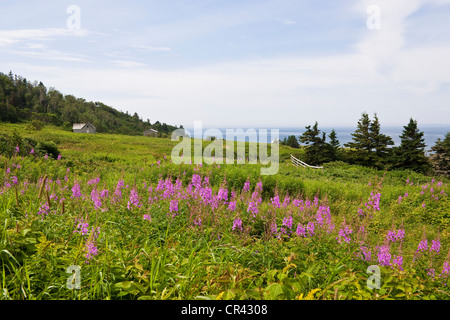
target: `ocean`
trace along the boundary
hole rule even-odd
[[[238,129],[242,129],[245,132],[250,132],[249,129],[254,129],[256,133],[256,137],[242,136],[244,137],[233,136],[234,140],[242,141],[244,140],[254,142],[259,141],[260,135],[259,130],[263,129],[267,129],[267,141],[272,141],[271,133],[271,129],[279,129],[279,139],[282,140],[286,137],[293,135],[298,138],[306,129],[303,127],[270,128],[266,127],[240,128],[231,128],[227,128],[235,131],[236,133]],[[444,139],[447,132],[450,132],[450,125],[419,125],[419,131],[424,132],[424,137],[426,146],[426,150],[430,149],[436,142],[438,138]],[[327,133],[327,141],[329,141],[328,135],[334,127],[334,129],[341,146],[353,140],[351,135],[357,128],[352,126],[332,127],[319,127],[319,130]],[[202,128],[202,132],[194,132],[193,128],[185,128],[191,137],[199,138],[203,137],[204,139],[208,136],[218,136],[220,131],[222,138],[226,139],[226,128]],[[403,130],[403,126],[382,126],[380,131],[384,134],[390,136],[395,144],[394,146],[399,146],[401,141],[400,136]],[[210,129],[214,129],[215,131],[206,132]]]

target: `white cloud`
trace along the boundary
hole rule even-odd
[[[111,61],[113,64],[119,67],[128,68],[142,67],[146,65],[145,64],[134,61],[128,60],[115,60]]]
[[[0,30],[0,47],[10,46],[22,41],[39,41],[48,40],[52,39],[56,37],[79,36],[86,36],[90,32],[84,29],[74,30],[63,28],[44,28],[42,29],[27,29],[5,30]]]
[[[283,18],[279,18],[277,21],[284,25],[293,25],[297,23],[296,21],[289,19]]]
[[[450,45],[442,43],[408,45],[407,32],[414,22],[410,17],[425,3],[418,0],[378,1],[381,11],[381,30],[365,30],[366,7],[377,2],[363,0],[354,8],[361,16],[361,37],[348,52],[305,57],[301,55],[243,60],[226,63],[217,63],[189,68],[152,69],[133,56],[133,48],[149,52],[171,52],[172,46],[152,46],[147,43],[170,43],[176,38],[186,36],[190,37],[207,32],[204,28],[211,20],[211,29],[219,29],[226,24],[222,21],[213,21],[208,18],[199,18],[157,28],[151,37],[141,43],[135,37],[126,50],[110,51],[110,65],[93,68],[63,67],[59,68],[28,65],[18,65],[14,72],[55,87],[63,93],[68,93],[94,101],[101,101],[118,109],[138,112],[141,117],[174,124],[192,125],[194,120],[203,120],[205,125],[266,126],[306,125],[318,121],[321,125],[355,124],[362,111],[377,112],[383,124],[393,124],[406,123],[412,115],[423,123],[443,122],[450,118],[450,110],[442,110],[438,119],[430,109],[434,107],[441,108],[448,103],[448,91],[441,91],[450,81],[450,65],[447,58],[450,54]],[[0,44],[27,40],[27,43],[37,43],[30,36],[33,32],[18,33],[7,36],[0,34]],[[61,35],[56,32],[36,32],[37,39],[47,39]],[[250,18],[243,16],[227,22],[230,27]],[[11,65],[0,61],[0,67],[10,71]],[[217,14],[215,18],[225,18]]]

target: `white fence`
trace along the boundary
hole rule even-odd
[[[306,167],[318,169],[323,169],[323,167],[319,166],[313,166],[309,165],[302,161],[296,158],[291,154],[290,156],[291,158],[292,163],[297,167],[301,166],[302,167]]]

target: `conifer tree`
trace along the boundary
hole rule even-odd
[[[372,165],[381,168],[385,166],[392,151],[393,150],[387,146],[394,145],[392,138],[388,136],[381,133],[380,130],[380,125],[379,120],[375,112],[374,119],[370,125],[369,132],[370,132],[369,136],[373,146],[374,152],[372,155]]]
[[[306,156],[306,161],[308,164],[317,165],[328,161],[327,152],[329,145],[325,142],[326,138],[326,132],[321,132],[318,128],[318,124],[316,121],[315,124],[311,130],[311,126],[307,126],[304,128],[308,129],[299,137],[299,142],[307,145],[305,150]]]
[[[433,170],[436,174],[449,177],[450,175],[450,132],[447,132],[446,136],[445,136],[444,140],[438,139],[434,146],[429,150],[434,153],[431,156],[431,163]]]
[[[368,114],[364,112],[360,120],[358,121],[357,128],[353,134],[352,132],[353,141],[346,143],[345,146],[354,149],[354,158],[355,162],[362,165],[371,166],[382,168],[385,164],[390,151],[388,146],[394,144],[391,138],[385,135],[380,132],[380,124],[376,113],[373,121],[370,121]]]
[[[337,140],[337,135],[334,129],[333,128],[331,132],[328,136],[330,140],[329,144],[330,148],[330,156],[329,154],[330,161],[335,161],[339,159],[339,152],[340,144],[338,138]]]
[[[409,123],[405,126],[401,135],[400,134],[401,143],[399,147],[393,148],[393,168],[402,168],[409,169],[420,172],[425,172],[429,166],[425,153],[424,133],[419,131],[416,121],[411,118],[410,119]]]

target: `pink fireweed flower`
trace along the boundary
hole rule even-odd
[[[368,209],[372,209],[371,208],[375,211],[379,211],[380,210],[380,206],[379,208],[381,194],[380,193],[374,194],[371,192],[369,200],[365,205]]]
[[[397,232],[396,237],[395,235],[396,240],[403,241],[405,234],[405,230],[403,229],[398,229]]]
[[[194,225],[199,226],[200,227],[202,222],[201,218],[198,218],[193,221]]]
[[[402,256],[398,256],[394,255],[394,257],[392,261],[392,265],[394,265],[398,266],[400,270],[403,270],[403,266],[402,268],[403,262],[403,258]]]
[[[250,191],[250,182],[248,179],[244,184],[243,191],[246,192]]]
[[[441,277],[447,278],[450,274],[450,266],[449,261],[445,261],[443,265],[443,268],[441,274],[438,276]]]
[[[82,219],[78,220],[75,221],[78,221],[80,221],[79,222],[76,227],[76,230],[73,231],[73,233],[82,233],[80,234],[85,235],[89,233],[89,226],[88,222],[86,222]]]
[[[428,249],[428,244],[427,239],[422,239],[424,240],[421,240],[416,251],[416,252],[420,252],[427,251]]]
[[[88,264],[89,264],[89,260],[91,260],[94,256],[98,255],[98,249],[96,245],[95,241],[87,241],[86,245],[85,246],[85,251],[87,251],[85,255],[84,255],[86,259],[85,263]]]
[[[61,160],[61,154],[59,154],[57,158],[57,160]]]
[[[15,149],[16,153],[19,153],[20,151],[20,150],[19,146],[16,146]]]
[[[202,180],[201,176],[197,174],[193,174],[192,177],[192,181],[191,181],[193,186],[198,189],[199,188],[201,187],[201,180]]]
[[[279,196],[277,195],[275,195],[274,198],[271,198],[272,205],[276,208],[280,208],[281,206],[279,199]]]
[[[121,191],[124,186],[124,180],[118,180],[118,182],[115,189],[114,196],[114,197],[118,198],[122,198],[122,191]]]
[[[228,199],[228,190],[223,188],[220,188],[218,192],[218,196],[217,199],[220,200],[227,201]]]
[[[309,236],[315,235],[314,231],[315,229],[314,221],[313,223],[312,221],[308,223],[306,228]]]
[[[151,215],[149,214],[144,214],[143,217],[144,220],[147,220],[151,222]]]
[[[257,184],[257,185],[255,189],[256,190],[260,191],[261,192],[263,190],[262,181],[259,181]]]
[[[257,203],[257,204],[261,204],[262,202],[262,198],[259,196],[258,191],[254,191],[252,194],[252,195],[251,199]]]
[[[298,199],[294,199],[293,201],[293,205],[296,207],[299,207],[303,202],[303,201]]]
[[[78,183],[75,183],[72,188],[72,190],[71,188],[72,194],[71,199],[83,197],[82,196],[80,187]]]
[[[132,189],[130,193],[129,202],[128,200],[127,207],[130,211],[132,206],[139,208],[142,206],[139,203],[139,196],[136,190],[134,189]]]
[[[396,238],[396,234],[395,231],[389,230],[387,236],[387,240],[391,242],[395,242]]]
[[[378,261],[380,265],[388,266],[391,265],[391,259],[392,257],[390,251],[390,247],[389,245],[385,245],[383,246],[377,247],[378,250],[377,255]]]
[[[276,222],[272,222],[270,225],[270,232],[273,234],[277,233],[277,229],[278,229]]]
[[[12,176],[11,178],[13,185],[17,185],[18,184],[18,180],[16,176]]]
[[[109,190],[107,189],[105,189],[101,191],[100,196],[102,198],[108,197],[109,195]]]
[[[362,251],[363,256],[361,256],[362,259],[366,261],[370,261],[371,259],[371,251],[369,251],[369,249],[365,246],[361,246],[360,249],[361,253]]]
[[[298,223],[296,231],[297,236],[299,236],[306,237],[306,229],[304,225],[300,223]]]
[[[178,200],[171,200],[170,202],[169,211],[172,212],[178,212]]]
[[[259,212],[259,210],[257,206],[257,203],[255,202],[250,201],[249,204],[248,209],[247,207],[247,212],[251,212],[254,218],[255,217],[256,217]]]
[[[283,218],[283,224],[281,224],[289,229],[291,229],[292,228],[293,220],[292,216],[287,217]]]
[[[227,210],[235,211],[236,207],[236,201],[230,201],[229,205],[228,206]]]
[[[30,154],[34,154],[34,149],[33,147],[30,151]]]
[[[94,185],[98,184],[99,180],[100,182],[100,177],[97,177],[97,178],[89,180],[87,183],[87,185],[90,185],[94,184]]]
[[[39,209],[37,214],[40,215],[48,215],[50,211],[50,210],[49,206],[45,203],[46,204],[41,205]]]
[[[389,230],[386,237],[389,242],[394,242],[398,241],[402,242],[404,238],[405,232],[405,230],[403,229],[398,229],[397,232],[394,230]]]
[[[98,191],[94,188],[91,192],[90,197],[91,195],[91,199],[94,204],[94,208],[97,209],[101,208],[102,204],[102,203],[99,196]]]
[[[432,251],[436,251],[434,252],[439,253],[440,251],[441,246],[440,239],[438,238],[434,240],[432,240],[432,242],[431,246],[429,250]]]
[[[282,206],[285,208],[289,205],[290,199],[291,198],[286,195],[283,203]]]
[[[351,241],[350,234],[352,234],[353,230],[347,225],[345,225],[343,229],[342,227],[339,231],[338,237],[336,237],[336,239],[340,245],[344,240],[346,243],[350,243]]]
[[[242,231],[242,220],[239,218],[238,218],[233,221],[232,231],[233,231],[238,229]]]

